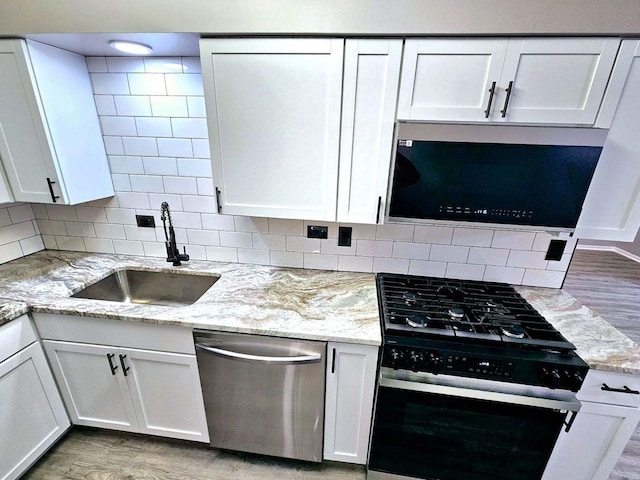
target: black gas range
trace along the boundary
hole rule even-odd
[[[568,341],[509,284],[459,280],[380,273],[376,278],[384,341],[382,367],[471,377],[578,391],[589,367],[575,354],[575,346]]]

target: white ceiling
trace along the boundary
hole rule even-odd
[[[127,40],[145,44],[153,48],[152,56],[199,56],[199,35],[194,33],[123,33],[117,34],[92,33],[88,34],[33,34],[25,35],[26,38],[74,52],[87,56],[128,56],[128,54],[112,49],[109,45],[109,40]]]

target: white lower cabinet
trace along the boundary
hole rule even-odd
[[[74,424],[114,429],[205,442],[209,441],[195,356],[190,355],[69,342],[45,340],[43,343]]]
[[[543,480],[571,479],[576,480],[607,480],[640,420],[640,394],[625,391],[625,387],[632,392],[640,391],[640,377],[629,375],[591,370],[578,396],[582,406],[569,432],[562,431],[545,471]]]
[[[327,378],[326,385],[324,459],[359,464],[366,464],[369,443],[378,356],[378,347],[374,346],[328,342]]]
[[[69,427],[70,423],[41,347],[26,315],[0,327],[0,480],[11,480],[19,478]]]

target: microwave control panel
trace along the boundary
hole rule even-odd
[[[494,220],[500,220],[501,222],[507,220],[513,220],[532,219],[534,212],[529,210],[510,209],[480,208],[465,206],[441,205],[439,207],[439,213],[444,215],[460,217],[463,221],[465,218],[472,217],[477,220],[480,217],[486,217],[487,221]]]

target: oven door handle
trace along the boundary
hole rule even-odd
[[[454,386],[401,380],[382,377],[379,381],[379,385],[383,387],[427,393],[450,396],[518,405],[535,407],[555,410],[577,412],[581,409],[581,404],[578,399],[573,396],[562,399],[545,398],[543,397],[522,395],[511,393],[492,391]]]

